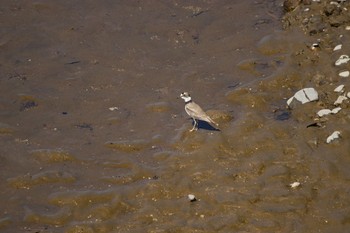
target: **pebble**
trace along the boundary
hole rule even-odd
[[[342,77],[349,77],[350,73],[349,71],[343,71],[339,73],[339,76]]]
[[[342,108],[341,107],[337,107],[337,108],[332,109],[331,113],[332,111],[332,114],[335,114],[339,112]]]
[[[342,44],[338,44],[340,45],[335,46],[333,50],[334,51],[340,50],[342,48]]]
[[[350,26],[346,26],[345,30],[350,30]]]
[[[329,109],[321,109],[323,110],[319,110],[317,113],[318,116],[321,117],[322,117],[331,113],[333,112]]]
[[[329,109],[322,109],[317,112],[317,114],[319,117],[323,117],[323,116],[331,114],[331,113],[334,114],[338,113],[341,109],[341,107],[338,107],[331,110]]]
[[[119,110],[119,108],[117,107],[109,107],[109,110],[112,111]]]
[[[311,49],[314,50],[315,50],[315,49],[320,47],[319,43],[317,42],[318,43],[314,43],[311,45]]]
[[[340,132],[338,131],[334,131],[326,140],[327,143],[329,143],[336,139],[340,138]]]
[[[337,61],[335,63],[336,67],[337,66],[344,64],[346,64],[349,60],[350,62],[350,59],[348,55],[341,55]]]
[[[348,98],[350,98],[350,92],[348,92],[347,95]]]
[[[341,84],[343,85],[340,85],[334,89],[334,92],[341,93],[344,91],[344,86],[346,85]]]
[[[290,184],[291,189],[292,188],[296,188],[300,186],[300,182],[294,182]]]
[[[334,105],[340,105],[343,101],[347,99],[347,97],[345,96],[339,96],[335,102],[334,101]]]
[[[190,194],[189,193],[188,198],[190,201],[191,202],[195,202],[197,200],[195,196],[196,195]]]
[[[303,104],[313,101],[318,100],[318,95],[317,91],[313,88],[304,88],[295,93],[295,95],[287,100],[287,104],[290,105],[294,99],[298,100],[299,101]]]

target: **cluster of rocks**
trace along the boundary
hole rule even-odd
[[[350,98],[350,90],[346,90],[346,84],[350,75],[349,66],[350,57],[342,50],[349,45],[343,46],[342,40],[345,41],[344,35],[350,30],[350,13],[348,9],[349,5],[349,1],[343,0],[334,1],[316,0],[287,0],[283,2],[286,13],[283,20],[285,30],[291,27],[301,27],[305,34],[309,35],[313,38],[317,38],[313,44],[309,48],[316,53],[322,51],[317,56],[325,55],[333,59],[332,69],[337,73],[338,77],[327,83],[326,87],[319,85],[318,90],[311,88],[305,88],[300,90],[286,102],[291,108],[296,107],[297,102],[304,104],[313,101],[319,101],[319,92],[322,93],[320,98],[322,103],[318,105],[327,107],[316,112],[316,121],[323,122],[327,121],[326,116],[332,114],[336,114],[343,109],[348,107],[348,103]],[[341,134],[341,130],[336,130],[326,139],[326,143],[329,143],[336,139],[340,138]],[[328,89],[333,85],[337,85],[332,94]],[[337,96],[333,100],[334,92]],[[336,60],[333,56],[337,56]],[[328,98],[321,98],[326,96]]]

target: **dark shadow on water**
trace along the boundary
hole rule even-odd
[[[198,122],[198,129],[203,129],[213,131],[221,131],[221,130],[212,126],[208,123],[205,121],[197,120]],[[194,123],[193,121],[192,125],[192,127]]]

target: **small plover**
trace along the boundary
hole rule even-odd
[[[185,110],[188,115],[192,118],[194,122],[194,126],[193,127],[190,131],[197,130],[198,128],[198,121],[196,120],[201,120],[207,122],[215,128],[217,129],[218,125],[218,124],[211,119],[203,110],[199,105],[195,103],[187,92],[183,92],[180,96],[185,102]]]

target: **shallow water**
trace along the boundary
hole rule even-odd
[[[349,143],[346,139],[350,132],[344,125],[349,123],[348,111],[345,109],[318,128],[306,126],[314,122],[315,112],[325,101],[300,106],[292,110],[286,108],[286,99],[305,86],[320,85],[314,75],[322,73],[323,98],[336,98],[332,91],[339,80],[332,75],[335,71],[329,58],[305,49],[305,45],[313,40],[298,31],[282,32],[280,22],[282,1],[204,1],[197,2],[179,1],[83,1],[79,2],[59,1],[15,2],[3,2],[0,11],[2,36],[0,42],[1,106],[0,119],[1,153],[0,157],[1,195],[0,231],[8,232],[340,232],[349,227]],[[190,133],[191,123],[183,108],[184,104],[178,97],[183,90],[190,92],[193,98],[220,123],[220,131],[213,130],[203,123],[198,131]],[[338,128],[342,128],[342,140],[326,145],[325,138]],[[299,181],[300,187],[293,189],[288,184]],[[195,194],[197,201],[189,202],[188,194]],[[315,68],[315,56],[319,69]]]

